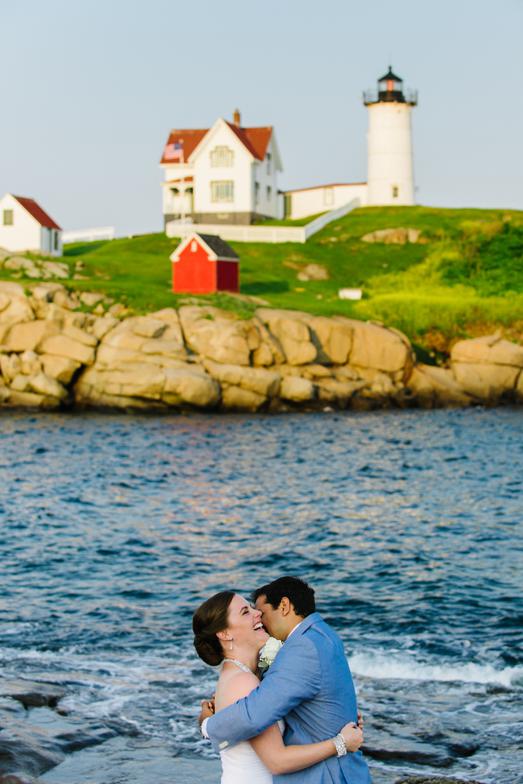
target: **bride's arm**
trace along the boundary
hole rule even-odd
[[[280,775],[304,769],[337,754],[336,748],[332,739],[310,744],[284,746],[281,733],[277,725],[273,725],[256,737],[249,741],[260,758],[273,775]],[[223,708],[246,696],[260,683],[256,677],[247,673],[239,673],[227,686],[227,692],[220,701],[220,708]],[[352,752],[358,750],[363,741],[362,730],[351,723],[344,726],[341,731],[345,741],[347,749]]]

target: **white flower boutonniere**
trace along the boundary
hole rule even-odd
[[[260,651],[258,666],[261,673],[264,674],[274,661],[283,643],[275,638],[270,637]]]

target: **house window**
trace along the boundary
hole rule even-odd
[[[393,198],[397,198],[399,195],[399,187],[395,185],[393,185],[392,188],[392,196]]]
[[[271,198],[272,191],[270,186],[267,186],[266,191],[266,196],[268,202],[269,200],[270,202]]]
[[[257,203],[259,202],[260,194],[260,186],[259,182],[255,182],[254,187],[255,199],[255,203]]]
[[[191,245],[191,252],[193,252],[193,253],[197,251],[197,244],[196,240],[192,240]]]
[[[334,192],[332,188],[325,188],[323,194],[324,199],[323,199],[325,207],[326,206],[332,206],[334,203]]]
[[[4,209],[3,212],[3,225],[6,226],[12,226],[14,223],[14,211],[11,209]]]
[[[58,231],[55,230],[53,233],[53,249],[58,252],[59,246],[59,238]]]
[[[223,145],[218,145],[210,153],[210,159],[211,167],[230,167],[233,165],[234,157],[234,151]]]
[[[232,202],[234,199],[234,182],[230,180],[224,181],[211,181],[211,202]]]
[[[266,157],[267,163],[267,174],[270,174],[271,172],[271,154],[269,153],[268,152]]]

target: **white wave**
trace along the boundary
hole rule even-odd
[[[444,663],[440,664],[421,662],[407,655],[370,652],[357,652],[349,660],[351,670],[358,675],[376,679],[390,679],[488,684],[497,684],[508,688],[518,684],[523,685],[523,667],[508,667],[498,670],[493,665],[473,663],[456,664]]]

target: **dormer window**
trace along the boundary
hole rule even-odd
[[[399,195],[399,188],[397,185],[393,185],[392,188],[392,196],[393,198],[397,198]]]
[[[11,209],[4,209],[3,212],[3,225],[6,226],[10,226],[14,225],[14,211]]]
[[[224,145],[217,145],[210,153],[210,159],[211,167],[229,167],[233,166],[234,158],[234,151]]]

